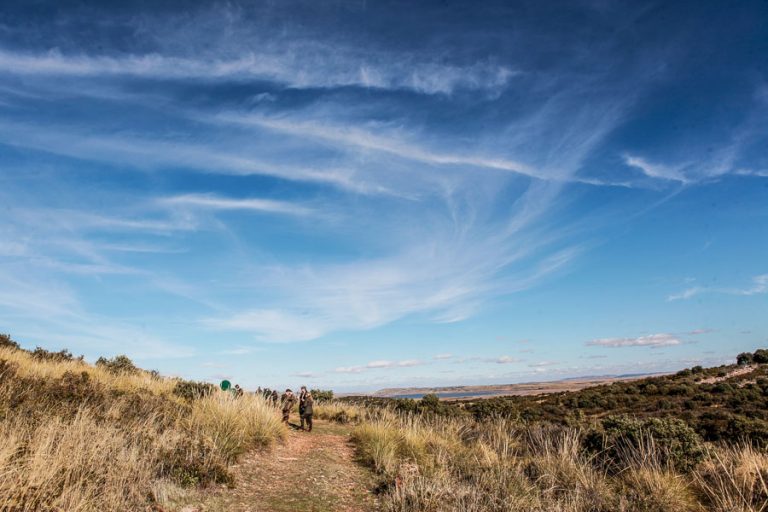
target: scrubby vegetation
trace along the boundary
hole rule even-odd
[[[430,394],[420,400],[347,398],[350,405],[367,410],[354,435],[361,461],[380,474],[386,509],[394,511],[620,511],[675,512],[679,511],[768,512],[768,366],[763,366],[764,349],[751,354],[740,354],[736,365],[707,369],[696,367],[670,375],[654,377],[550,395],[447,401]]]
[[[51,352],[41,349],[26,352],[6,334],[0,337],[0,488],[0,511],[117,511],[146,510],[151,504],[162,504],[170,489],[232,482],[228,467],[245,449],[269,445],[284,435],[284,428],[274,407],[260,396],[248,395],[238,398],[219,392],[212,385],[165,378],[138,368],[125,356],[99,360],[94,367],[66,351]]]
[[[383,409],[358,425],[353,433],[360,459],[380,476],[385,510],[402,512],[462,511],[663,512],[709,511],[724,512],[768,511],[768,455],[748,445],[729,447],[705,443],[681,420],[656,418],[643,421],[624,418],[609,418],[589,428],[566,427],[539,422],[526,424],[503,418],[479,421],[469,417],[446,417],[405,414]]]
[[[768,350],[760,349],[753,353],[739,354],[737,364],[704,369],[698,366],[669,375],[651,377],[591,387],[578,391],[532,396],[513,396],[447,401],[438,400],[437,396],[427,395],[422,400],[370,398],[349,398],[352,403],[394,408],[398,412],[446,417],[472,417],[480,421],[500,417],[526,423],[545,422],[563,426],[580,427],[593,418],[627,415],[638,418],[679,418],[706,441],[746,442],[762,448],[768,447],[768,363]]]

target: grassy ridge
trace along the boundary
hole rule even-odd
[[[458,511],[665,512],[768,512],[768,366],[760,359],[739,357],[742,364],[706,369],[697,367],[670,375],[544,396],[496,398],[445,403],[430,395],[421,400],[351,399],[334,407],[334,416],[361,418],[353,434],[360,460],[379,473],[386,510],[402,512]]]
[[[30,352],[20,349],[5,335],[0,346],[0,504],[0,510],[65,510],[70,511],[145,510],[150,503],[162,503],[185,487],[231,480],[227,468],[242,452],[254,447],[269,445],[284,436],[284,428],[274,407],[261,397],[249,395],[236,399],[223,392],[202,393],[187,399],[189,389],[211,390],[208,386],[160,377],[150,372],[106,364],[92,366],[66,353]]]

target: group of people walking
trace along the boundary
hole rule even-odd
[[[313,405],[314,400],[311,393],[307,390],[306,386],[302,386],[298,398],[300,420],[301,426],[301,430],[312,431]],[[281,398],[282,421],[288,424],[291,412],[298,399],[291,389],[287,389]]]

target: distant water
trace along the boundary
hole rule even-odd
[[[497,391],[476,391],[474,392],[454,392],[434,393],[440,398],[460,398],[493,395],[499,395],[504,393]],[[419,393],[415,394],[408,394],[392,395],[391,398],[401,398],[419,399],[423,397],[426,393]]]

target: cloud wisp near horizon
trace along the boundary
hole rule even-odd
[[[107,3],[13,5],[0,14],[0,235],[0,323],[25,343],[83,352],[90,358],[124,352],[168,373],[205,380],[226,373],[248,385],[278,385],[300,375],[339,389],[417,382],[485,382],[627,369],[631,364],[673,366],[698,350],[678,334],[711,325],[697,344],[717,347],[724,358],[760,337],[724,341],[730,330],[765,334],[766,206],[768,90],[765,67],[753,57],[765,49],[764,3],[748,2],[728,9],[729,26],[714,23],[725,8],[712,3],[693,10],[660,2],[609,6],[592,2],[560,3],[555,10],[532,3],[481,2],[477,5],[377,3],[334,6],[289,1],[279,3],[202,2],[187,6],[125,6]],[[585,344],[608,358],[592,368],[573,364]],[[524,349],[504,340],[531,339]],[[752,282],[739,289],[721,282]],[[658,359],[662,349],[680,357]]]

